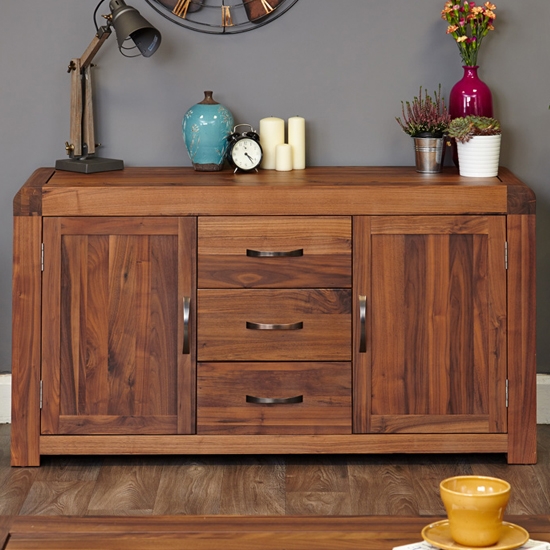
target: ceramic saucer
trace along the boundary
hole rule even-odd
[[[520,526],[507,522],[503,522],[501,535],[499,541],[495,544],[488,547],[481,548],[479,547],[475,548],[468,546],[464,546],[455,542],[450,535],[449,520],[444,520],[428,525],[422,530],[422,536],[424,540],[433,546],[442,550],[482,550],[486,549],[495,550],[513,550],[519,548],[529,540],[529,535],[527,531]]]

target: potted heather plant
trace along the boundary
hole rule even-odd
[[[443,154],[444,136],[450,122],[450,116],[447,110],[444,99],[441,95],[441,84],[433,96],[429,96],[426,90],[423,97],[421,86],[419,95],[414,97],[412,102],[401,102],[402,108],[402,117],[395,117],[398,123],[405,133],[414,138],[415,149],[416,171],[423,173],[438,173],[441,169]]]
[[[492,177],[497,176],[499,163],[501,139],[501,130],[499,121],[494,118],[470,115],[465,117],[460,117],[452,120],[447,131],[448,136],[456,140],[457,145],[459,169],[460,175],[470,177]]]

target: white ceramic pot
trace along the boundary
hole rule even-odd
[[[501,135],[492,135],[490,136],[474,136],[468,142],[464,143],[457,142],[457,146],[459,167],[459,172],[461,176],[472,177],[494,177],[498,175],[498,171],[501,141]]]

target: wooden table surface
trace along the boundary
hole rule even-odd
[[[43,549],[100,550],[169,550],[173,549],[214,550],[296,550],[300,549],[331,550],[361,549],[366,550],[390,550],[394,547],[421,540],[421,531],[424,526],[442,518],[428,517],[377,516],[358,517],[342,516],[323,517],[289,516],[173,516],[117,517],[6,516],[0,518],[0,550]],[[504,519],[527,529],[532,539],[550,542],[550,516],[511,516]]]

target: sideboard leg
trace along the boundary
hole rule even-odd
[[[38,466],[40,462],[39,440],[40,432],[40,374],[41,324],[40,319],[41,303],[41,234],[42,220],[41,216],[15,216],[14,223],[12,297],[12,418],[11,437],[11,466]]]
[[[508,215],[508,369],[509,391],[508,426],[508,464],[529,464],[537,462],[536,420],[536,264],[535,241],[535,215]]]

